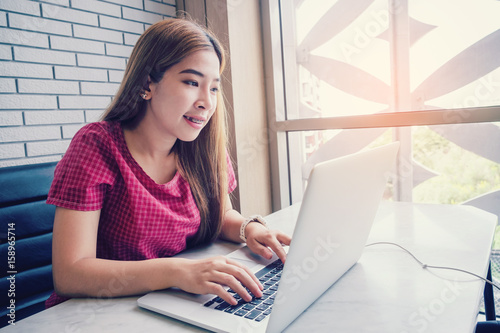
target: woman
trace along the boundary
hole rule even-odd
[[[252,251],[267,258],[272,256],[272,249],[284,262],[285,253],[281,245],[290,244],[290,238],[281,232],[268,230],[259,220],[246,219],[232,209],[229,194],[236,186],[233,170],[226,153],[225,113],[220,88],[220,76],[224,67],[224,51],[214,36],[192,22],[178,19],[170,19],[153,24],[139,39],[130,57],[120,89],[103,117],[103,121],[86,125],[75,135],[67,152],[57,167],[47,202],[56,206],[53,240],[53,269],[55,292],[46,303],[50,306],[71,297],[110,297],[139,294],[172,287],[199,294],[213,293],[231,304],[238,303],[222,286],[229,286],[247,301],[252,299],[246,288],[257,297],[261,296],[262,285],[248,269],[237,262],[221,257],[198,260],[171,257],[189,247],[210,242],[219,237],[234,242],[245,240]]]

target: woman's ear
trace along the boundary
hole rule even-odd
[[[148,75],[147,81],[144,87],[144,90],[150,92],[151,92],[151,83],[152,81],[150,75]]]
[[[151,80],[149,75],[146,82],[143,86],[141,90],[140,96],[145,100],[147,100],[151,99],[152,96],[151,91]]]

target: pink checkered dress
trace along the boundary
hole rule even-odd
[[[46,203],[69,209],[84,211],[101,210],[97,243],[97,258],[117,260],[139,260],[172,256],[185,249],[187,240],[197,232],[200,224],[200,215],[188,183],[178,172],[169,183],[159,185],[149,177],[132,157],[127,147],[120,124],[115,122],[99,122],[86,125],[75,135],[68,150],[56,168],[54,180]],[[229,193],[236,187],[236,182],[231,164],[228,157]]]

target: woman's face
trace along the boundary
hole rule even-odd
[[[197,51],[186,57],[180,62],[169,68],[164,74],[163,78],[157,83],[150,83],[151,96],[147,104],[146,117],[152,117],[150,124],[156,127],[161,133],[183,141],[192,141],[197,138],[202,128],[207,124],[214,112],[217,104],[217,97],[220,84],[219,67],[219,59],[213,50],[208,49]]]

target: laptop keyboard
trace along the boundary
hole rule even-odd
[[[263,292],[263,296],[260,298],[253,297],[252,301],[248,302],[244,301],[240,296],[231,289],[227,290],[239,303],[233,306],[226,302],[221,298],[217,296],[206,302],[204,306],[229,313],[252,320],[258,321],[259,322],[266,318],[271,312],[283,267],[283,263],[278,259],[257,272],[256,276],[264,287]]]

